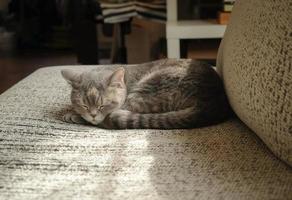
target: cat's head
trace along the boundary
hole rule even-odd
[[[101,123],[108,114],[120,108],[124,104],[126,97],[127,90],[124,79],[125,72],[123,68],[119,68],[113,72],[108,70],[83,72],[82,73],[71,70],[62,70],[62,75],[68,83],[72,86],[71,99],[72,104],[75,111],[79,114],[87,121],[95,125]]]

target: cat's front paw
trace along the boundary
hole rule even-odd
[[[133,112],[126,110],[116,110],[109,114],[98,126],[98,127],[106,129],[120,129],[122,127],[124,129],[126,128],[124,124],[126,124],[126,122],[125,120],[127,115],[131,114]]]
[[[86,121],[79,115],[73,112],[68,112],[70,113],[66,113],[63,117],[63,121],[65,122],[79,124],[86,124]]]

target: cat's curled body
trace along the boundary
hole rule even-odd
[[[230,114],[230,108],[224,90],[222,82],[215,70],[208,64],[196,61],[191,61],[186,66],[175,60],[168,59],[144,64],[138,66],[129,66],[126,68],[117,67],[109,68],[102,68],[87,72],[79,73],[68,70],[63,70],[62,74],[67,81],[72,85],[71,99],[75,114],[69,114],[65,115],[65,120],[71,122],[80,122],[79,115],[88,122],[97,126],[110,129],[140,129],[144,128],[155,129],[168,129],[191,128],[199,127],[214,124],[225,120]]]

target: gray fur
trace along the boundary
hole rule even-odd
[[[220,78],[210,65],[196,61],[192,61],[189,65],[184,66],[179,63],[172,60],[161,60],[155,62],[143,64],[135,67],[122,68],[117,66],[113,68],[104,68],[87,72],[79,73],[71,71],[62,71],[62,75],[72,86],[72,90],[71,99],[75,112],[80,115],[87,121],[98,126],[111,129],[153,128],[158,129],[167,129],[190,128],[198,127],[217,123],[222,121],[230,115],[230,108],[224,90],[222,82]]]

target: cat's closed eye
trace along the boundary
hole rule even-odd
[[[104,104],[98,107],[99,110],[110,109],[116,106],[117,106],[118,103],[114,101],[111,101],[111,102]]]
[[[80,106],[86,110],[89,110],[89,107],[86,105],[82,105]]]
[[[115,106],[119,103],[115,101],[111,101],[110,104],[110,105]]]
[[[98,107],[99,111],[100,110],[104,109],[105,106],[103,105],[99,106]]]

